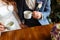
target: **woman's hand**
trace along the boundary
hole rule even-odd
[[[20,25],[22,29],[23,28],[28,28],[28,26],[24,24],[24,21],[22,21]]]
[[[1,22],[0,24],[0,31],[4,31],[5,29],[3,24]]]
[[[42,17],[42,13],[37,11],[33,11],[33,15],[32,15],[34,19],[41,19]]]

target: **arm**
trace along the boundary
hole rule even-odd
[[[8,7],[9,11],[12,12],[13,12],[14,17],[15,17],[19,24],[20,24],[20,20],[18,14],[17,16],[18,11],[16,5],[16,3],[15,2],[11,2],[10,6],[9,4]]]
[[[50,3],[50,0],[47,0],[47,2],[45,8],[45,9],[42,13],[42,17],[45,18],[50,15],[51,10],[50,5],[51,1]]]
[[[42,13],[41,11],[42,17],[42,18],[38,20],[41,25],[46,25],[50,23],[48,21],[47,18],[50,14],[51,9],[50,6],[50,0],[48,0],[44,9],[45,9]]]
[[[46,1],[42,7],[42,9],[41,7],[39,11],[33,11],[33,18],[40,20],[44,19],[48,16],[49,16],[51,10],[50,7],[50,0]],[[46,4],[45,5],[45,3],[46,3]]]

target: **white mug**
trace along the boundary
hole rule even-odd
[[[24,18],[27,19],[31,19],[32,15],[32,12],[30,11],[24,11]]]

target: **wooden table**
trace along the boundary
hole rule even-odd
[[[2,37],[1,35],[0,40],[51,40],[50,33],[51,29],[53,26],[53,24],[51,24],[49,25],[43,26],[39,26],[28,28],[17,30],[6,32],[2,33]]]

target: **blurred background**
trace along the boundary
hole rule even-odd
[[[51,13],[49,17],[46,18],[48,19],[50,23],[59,23],[60,21],[60,0],[51,0]]]

